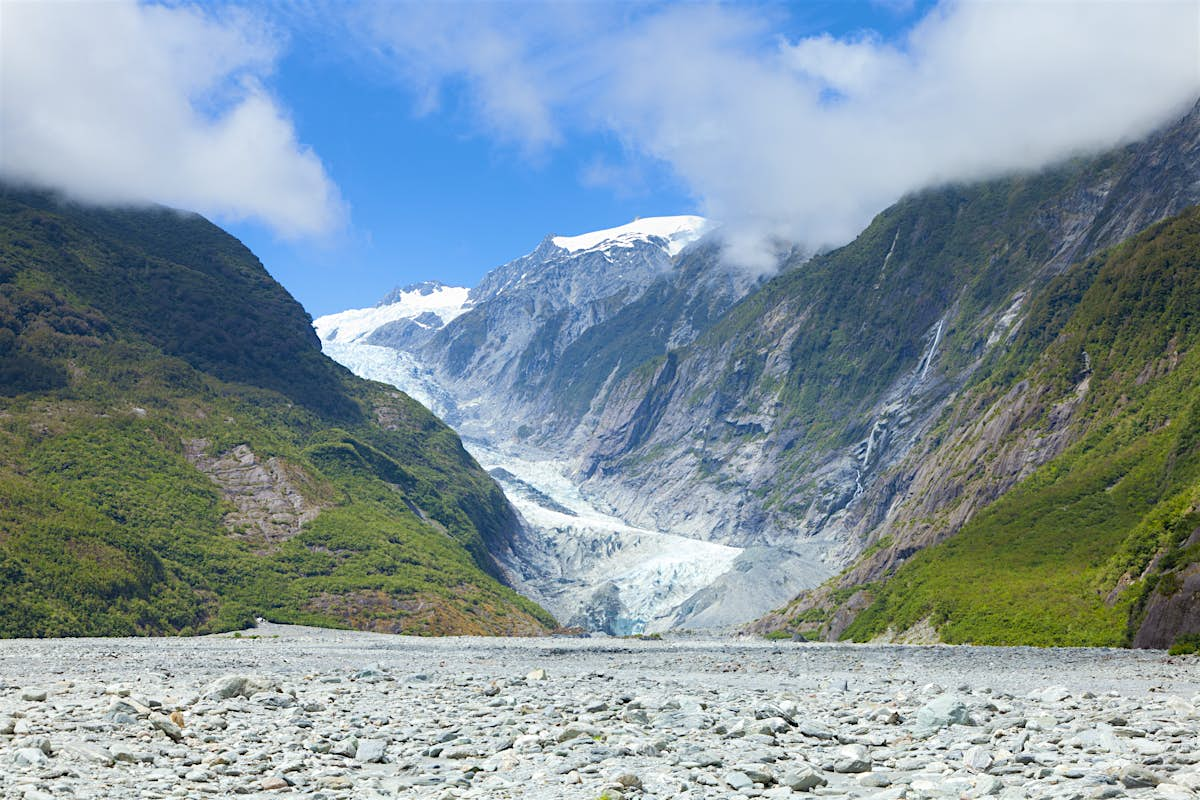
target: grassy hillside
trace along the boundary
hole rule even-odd
[[[916,554],[887,580],[868,589],[871,602],[843,635],[860,641],[928,619],[944,641],[988,644],[1121,645],[1129,642],[1142,622],[1149,593],[1179,590],[1181,573],[1200,558],[1194,539],[1200,530],[1200,334],[1200,209],[1194,208],[1099,256],[1077,265],[1049,285],[1034,302],[1015,345],[988,367],[973,392],[995,402],[1015,386],[1030,395],[1048,389],[1054,397],[1081,397],[1069,425],[1073,444],[976,516],[955,537]]]
[[[488,547],[502,546],[516,521],[500,490],[463,449],[456,435],[412,400],[388,387],[361,381],[321,355],[307,316],[240,243],[200,217],[162,210],[110,211],[63,205],[45,194],[0,190],[0,636],[156,634],[230,629],[261,615],[273,620],[420,633],[533,633],[554,623],[545,612],[502,584]]]

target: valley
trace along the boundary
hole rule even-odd
[[[10,755],[0,775],[0,795],[36,800],[51,797],[124,799],[243,794],[343,798],[781,798],[826,797],[927,800],[990,797],[1012,800],[1101,796],[1134,800],[1187,800],[1200,785],[1196,741],[1200,680],[1161,653],[1127,650],[823,645],[672,637],[665,641],[593,639],[416,638],[267,624],[237,634],[187,639],[0,640],[0,674],[11,685],[0,690],[0,734]]]
[[[1095,265],[1162,219],[1178,220],[1170,235],[1186,236],[1190,210],[1200,199],[1200,108],[1143,141],[1029,174],[923,190],[881,213],[851,244],[825,253],[785,252],[774,276],[758,277],[724,260],[717,225],[688,218],[654,218],[574,237],[547,236],[535,250],[491,271],[475,289],[400,289],[375,307],[316,319],[325,352],[361,375],[402,387],[450,423],[520,511],[527,531],[501,559],[515,583],[571,624],[611,633],[729,629],[761,618],[752,629],[813,638],[868,638],[920,630],[925,638],[1002,643],[1122,644],[1131,642],[1143,610],[1159,608],[1181,627],[1154,640],[1163,647],[1193,628],[1186,598],[1150,600],[1161,563],[1180,570],[1166,585],[1189,581],[1191,565],[1187,538],[1154,540],[1136,527],[1154,504],[1130,511],[1118,529],[1102,535],[1086,517],[1068,513],[1055,524],[1058,546],[1083,553],[1087,542],[1106,542],[1076,563],[1084,583],[1026,575],[1011,560],[1003,579],[1031,581],[999,623],[962,634],[944,603],[891,592],[889,580],[910,559],[955,536],[990,506],[1020,508],[1023,486],[1087,435],[1086,417],[1101,389],[1102,342],[1090,333],[1071,354],[1060,325],[1098,276]],[[1181,270],[1181,284],[1159,291],[1161,305],[1137,309],[1148,340],[1161,342],[1111,376],[1150,390],[1184,384],[1192,330],[1163,316],[1192,303],[1187,281],[1197,264],[1190,242],[1147,245],[1177,249],[1184,260],[1143,267],[1158,287],[1165,269]],[[1087,364],[1066,384],[1043,385],[1035,353],[1051,345],[1067,361]],[[1024,623],[1053,603],[1068,609],[1063,629],[1041,637]],[[454,312],[416,322],[434,296],[461,303]],[[1181,471],[1179,524],[1190,518],[1189,472]],[[1148,553],[1136,566],[1113,566],[1122,548]],[[880,613],[882,598],[896,598],[904,614]],[[1109,412],[1137,417],[1139,405]],[[1168,418],[1186,420],[1186,405]]]

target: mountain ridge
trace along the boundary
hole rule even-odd
[[[199,216],[160,209],[100,209],[64,202],[52,194],[4,187],[0,191],[0,426],[0,634],[31,636],[201,632],[242,627],[259,615],[268,619],[416,633],[543,633],[555,623],[545,611],[514,593],[493,554],[506,548],[520,523],[502,493],[437,418],[394,388],[362,381],[322,355],[308,316],[241,243]]]

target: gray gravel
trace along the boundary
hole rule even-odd
[[[1162,653],[1106,650],[826,645],[698,640],[409,638],[265,625],[238,638],[29,640],[0,641],[0,798],[136,798],[241,796],[335,798],[413,797],[580,798],[866,797],[873,798],[1200,798],[1200,664],[1193,658],[1169,658]]]

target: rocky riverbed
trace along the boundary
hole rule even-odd
[[[1200,662],[1146,651],[823,645],[734,641],[586,639],[421,639],[265,625],[241,635],[182,639],[0,640],[0,798],[286,797],[585,798],[863,797],[868,798],[1200,798]]]

